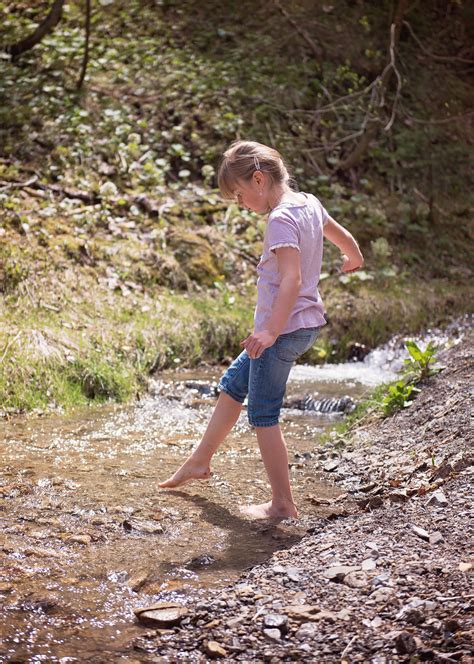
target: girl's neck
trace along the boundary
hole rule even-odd
[[[285,196],[293,192],[288,185],[284,184],[285,185],[280,185],[275,187],[270,193],[268,197],[269,211],[273,210],[276,207],[281,203]]]
[[[270,212],[283,202],[286,201],[299,204],[303,202],[305,198],[303,194],[293,191],[287,184],[283,184],[274,188],[270,193],[268,197],[268,201],[269,205],[268,212]]]

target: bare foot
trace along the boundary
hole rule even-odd
[[[296,507],[293,502],[287,501],[282,504],[275,506],[272,501],[265,503],[256,505],[242,506],[240,509],[245,515],[255,519],[284,518],[292,517],[297,519],[298,515]]]
[[[190,458],[169,478],[169,479],[158,484],[162,488],[174,488],[188,483],[194,480],[208,480],[211,475],[209,465],[198,464],[194,459]]]

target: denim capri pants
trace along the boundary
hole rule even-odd
[[[248,395],[248,419],[251,426],[256,427],[268,427],[277,425],[285,393],[289,373],[294,361],[310,348],[319,334],[320,327],[303,328],[278,336],[274,344],[265,350],[258,359],[250,359],[245,349],[229,367],[221,379],[219,386],[219,390],[224,392],[239,403],[243,403]]]

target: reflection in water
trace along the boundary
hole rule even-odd
[[[127,652],[130,641],[143,630],[133,618],[133,608],[165,599],[191,603],[210,586],[235,580],[242,570],[268,558],[274,550],[291,545],[305,534],[307,520],[319,512],[305,498],[309,489],[322,497],[335,497],[339,492],[298,462],[291,464],[295,499],[300,506],[301,519],[273,525],[246,520],[239,512],[239,505],[268,500],[269,488],[255,438],[243,413],[232,434],[214,457],[211,481],[191,484],[180,490],[158,490],[157,481],[167,477],[185,459],[206,428],[213,399],[176,400],[165,396],[172,391],[177,375],[164,376],[159,395],[129,407],[111,406],[81,410],[69,417],[49,417],[43,420],[20,419],[7,422],[0,437],[3,462],[3,475],[0,489],[1,545],[0,598],[0,656],[17,661],[83,661],[100,653],[101,661]],[[323,429],[332,419],[327,416],[286,411],[282,419],[291,461],[310,455]],[[359,395],[366,389],[364,381],[336,382],[321,370],[297,367],[290,378],[288,397],[309,393],[326,396]],[[212,381],[218,374],[205,371],[191,376]],[[178,375],[180,381],[191,378],[190,373]]]

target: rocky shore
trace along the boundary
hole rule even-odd
[[[208,662],[216,659],[246,662],[296,662],[389,664],[396,662],[472,663],[473,648],[473,599],[474,527],[472,519],[472,477],[474,452],[472,430],[472,373],[474,336],[471,332],[463,341],[439,355],[445,370],[424,382],[422,391],[411,406],[388,419],[363,423],[349,434],[318,449],[305,463],[313,466],[315,473],[324,471],[341,490],[338,499],[324,500],[310,494],[300,509],[308,534],[292,549],[276,551],[268,561],[245,572],[234,586],[208,593],[205,601],[179,609],[157,607],[153,620],[145,621],[143,634],[131,644],[129,664],[141,662]],[[311,517],[311,510],[324,505],[326,517]]]

